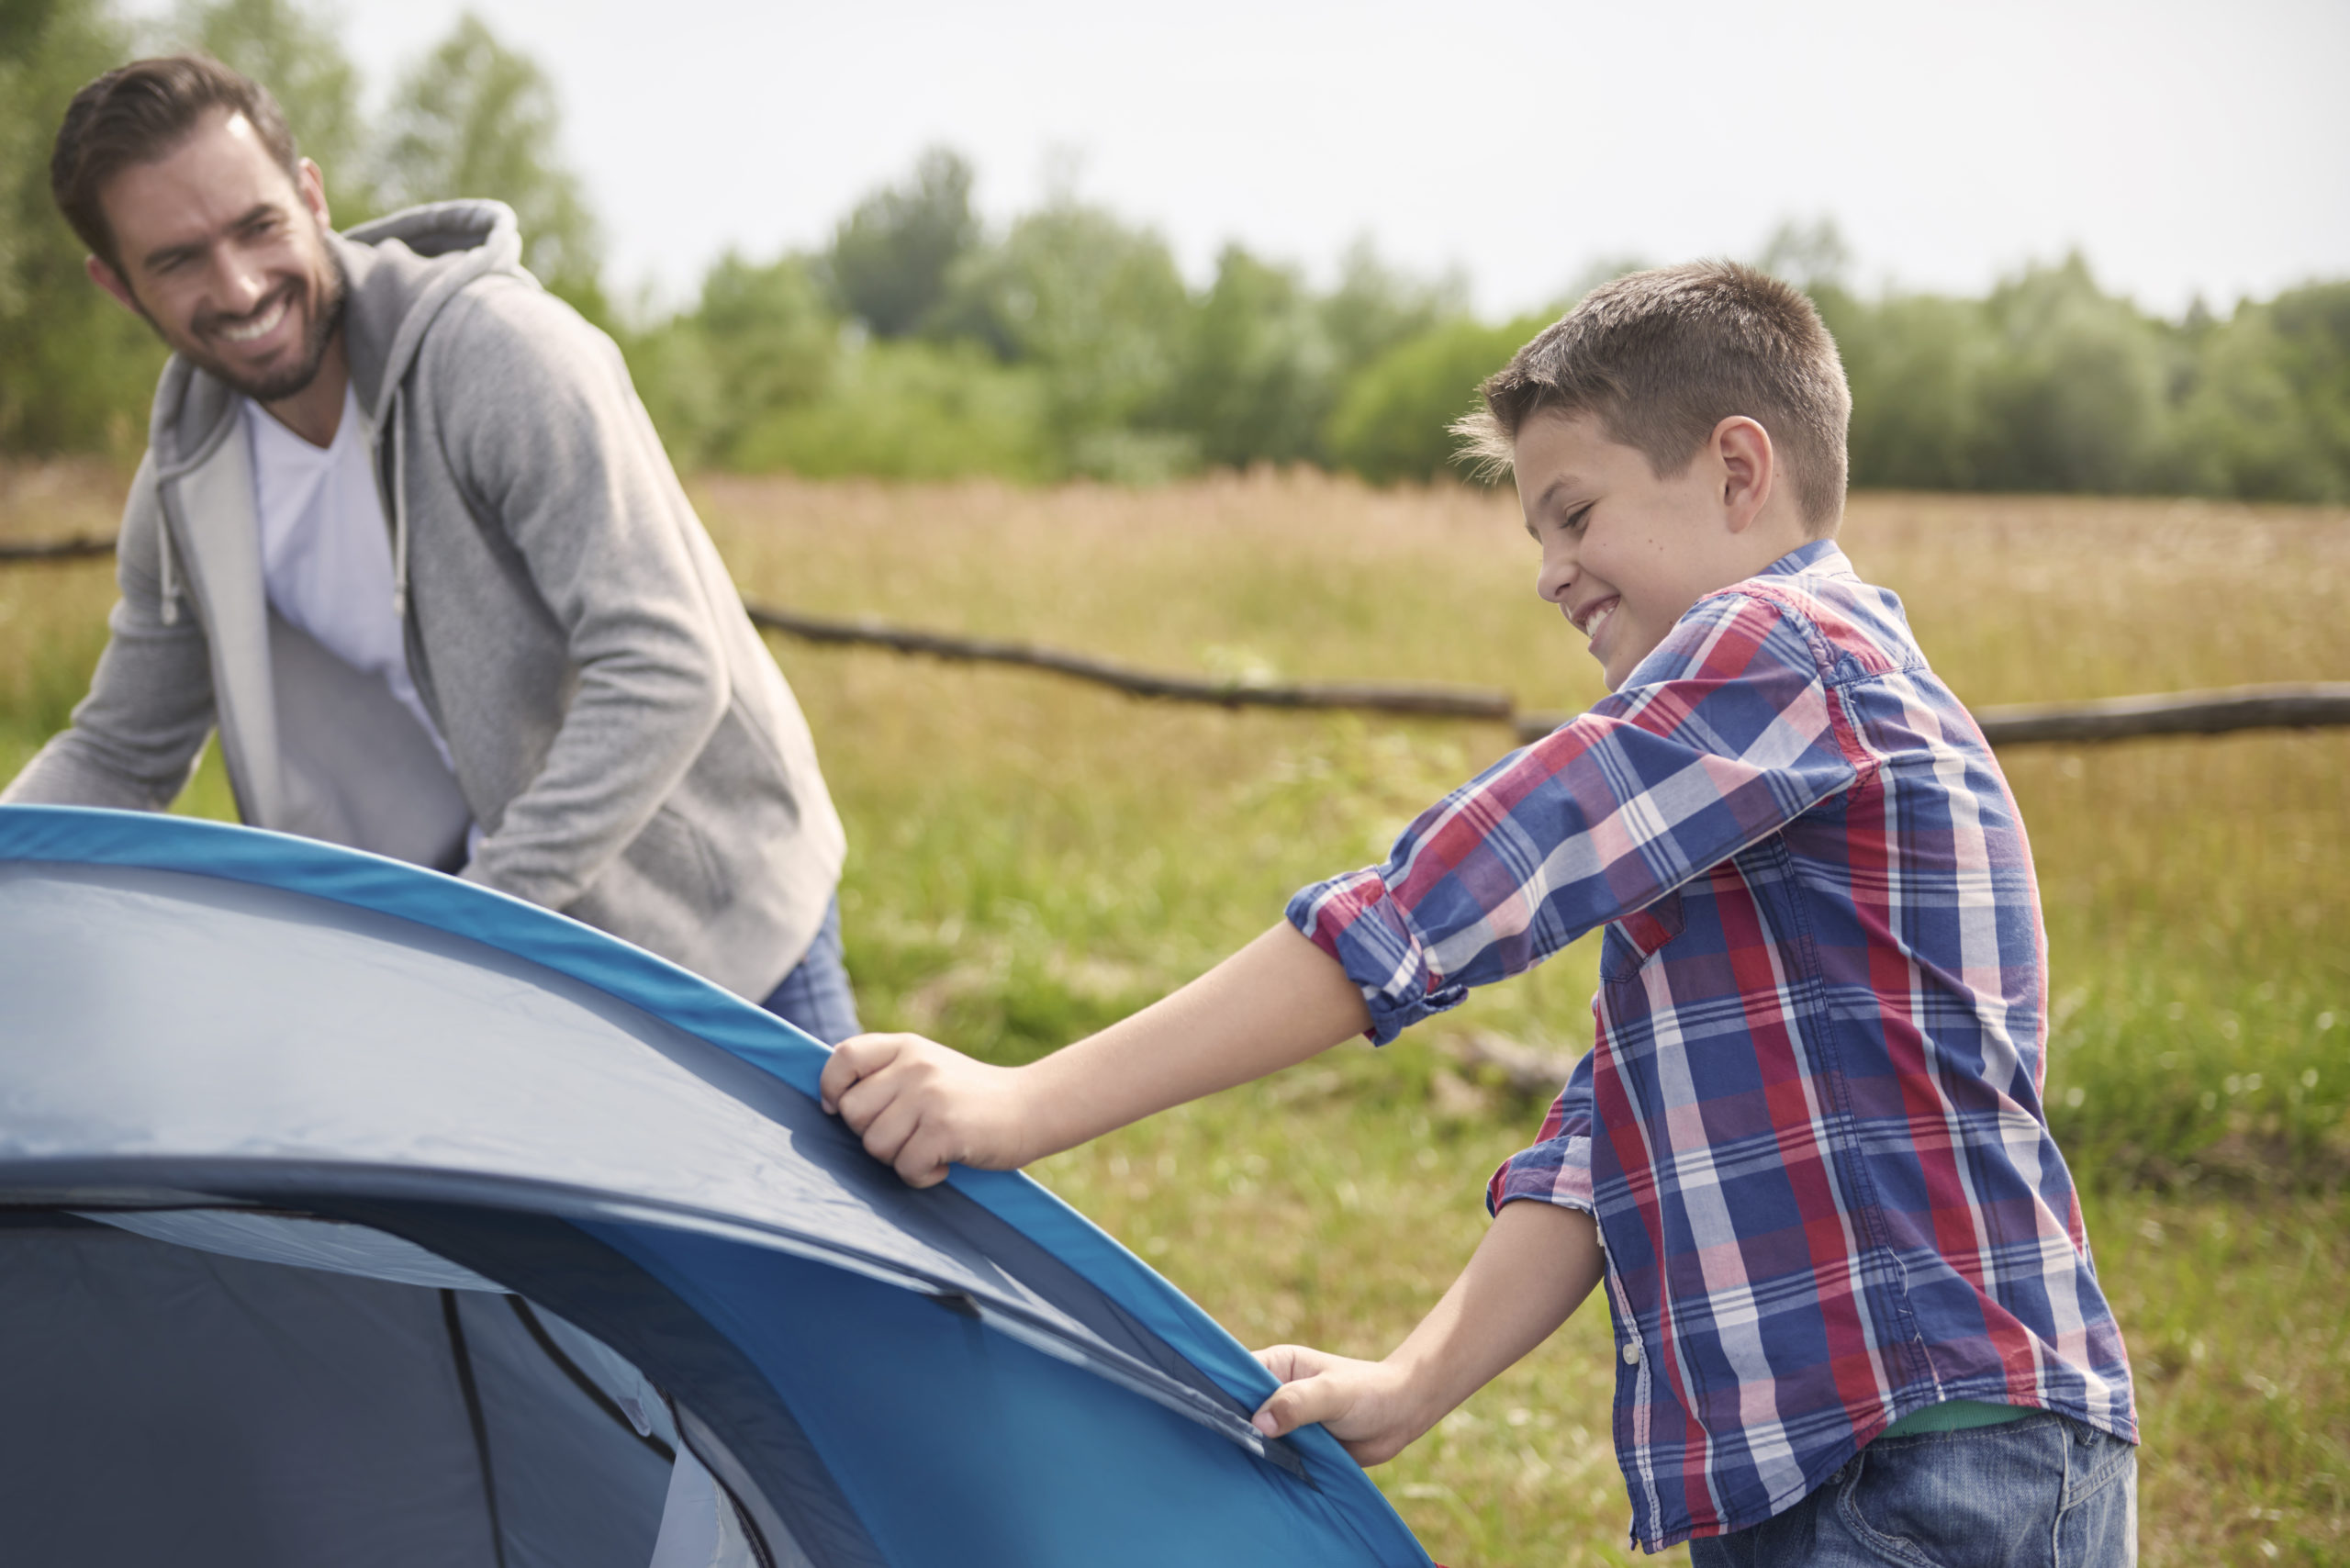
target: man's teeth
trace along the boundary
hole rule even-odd
[[[261,315],[248,322],[218,328],[218,335],[233,342],[242,342],[258,339],[274,329],[282,319],[287,308],[285,300],[281,299]]]
[[[1613,602],[1598,608],[1588,614],[1581,628],[1587,639],[1595,637],[1603,623],[1615,608]]]

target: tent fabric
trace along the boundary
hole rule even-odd
[[[9,1562],[103,1565],[166,1562],[207,1568],[297,1562],[373,1568],[494,1563],[466,1400],[450,1358],[450,1318],[459,1322],[492,1451],[508,1568],[643,1568],[651,1559],[672,1467],[629,1431],[600,1417],[536,1347],[500,1295],[449,1292],[224,1257],[82,1221],[33,1225],[0,1226],[7,1288],[0,1293],[0,1392],[12,1417],[0,1449],[0,1506]]]
[[[156,1240],[255,1261],[277,1263],[433,1288],[499,1292],[505,1287],[440,1258],[409,1242],[363,1226],[313,1217],[224,1209],[147,1209],[118,1212],[83,1212],[76,1215]]]
[[[1269,1444],[1245,1419],[1274,1384],[1242,1348],[1134,1256],[1023,1176],[957,1170],[939,1189],[909,1191],[813,1104],[824,1047],[695,976],[576,923],[444,876],[322,844],[180,818],[13,806],[0,815],[0,1201],[43,1224],[7,1226],[0,1247],[41,1259],[43,1288],[8,1293],[9,1342],[74,1340],[57,1271],[88,1267],[136,1303],[252,1293],[253,1312],[343,1316],[302,1327],[327,1337],[372,1323],[375,1370],[408,1364],[416,1425],[383,1428],[441,1505],[404,1510],[402,1528],[495,1541],[502,1561],[648,1562],[670,1485],[701,1469],[769,1561],[828,1565],[1202,1562],[1423,1565],[1427,1560],[1360,1468],[1318,1428]],[[601,1485],[599,1466],[620,1466],[602,1503],[636,1521],[584,1555],[543,1501]],[[679,1462],[665,1465],[632,1425],[662,1398]],[[251,1346],[209,1357],[219,1374],[278,1388]],[[126,1375],[91,1410],[120,1412],[140,1384]],[[169,1385],[173,1351],[153,1348],[133,1360]],[[46,1415],[68,1397],[53,1382],[23,1390]],[[213,1302],[194,1318],[235,1345]],[[271,1546],[237,1562],[315,1561]]]

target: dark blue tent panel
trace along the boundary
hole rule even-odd
[[[1363,1473],[1319,1428],[1269,1444],[1246,1421],[1273,1384],[1243,1349],[1136,1259],[1024,1177],[959,1170],[939,1189],[908,1191],[813,1103],[824,1047],[687,972],[576,923],[443,876],[309,841],[161,816],[0,807],[0,1394],[20,1417],[0,1445],[0,1515],[25,1560],[200,1564],[784,1565],[1045,1568],[1057,1563],[1423,1565],[1427,1560]]]

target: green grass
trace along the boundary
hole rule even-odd
[[[2350,1298],[2350,733],[2016,749],[2002,758],[2031,829],[2048,914],[2057,1020],[2048,1076],[2052,1120],[2084,1187],[2096,1253],[2136,1361],[2147,1437],[2142,1504],[2147,1562],[2335,1562],[2350,1555],[2350,1356],[2340,1303]],[[1212,710],[1133,701],[1049,677],[777,643],[811,721],[853,842],[843,898],[850,960],[868,1025],[917,1027],[1000,1061],[1032,1058],[1148,1001],[1266,926],[1300,884],[1377,858],[1413,813],[1512,744],[1501,727]],[[1171,669],[1505,685],[1528,707],[1579,707],[1599,692],[1588,659],[1529,591],[1533,561],[1504,498],[1262,475],[1146,490],[708,480],[696,494],[746,593],[806,610],[1033,639]],[[1046,1161],[1036,1173],[1155,1263],[1252,1345],[1290,1338],[1375,1356],[1410,1327],[1476,1242],[1485,1176],[1531,1135],[1541,1107],[1454,1075],[1441,1037],[1480,1028],[1574,1054],[1589,1046],[1590,942],[1378,1053],[1356,1047]],[[1863,572],[1901,590],[1930,657],[1969,701],[2004,703],[2350,674],[2350,514],[2161,503],[1863,496],[1844,540]],[[1435,1553],[1457,1567],[1624,1559],[1625,1503],[1607,1443],[1607,1328],[1596,1305],[1377,1477]],[[99,565],[0,571],[0,773],[12,771],[65,714],[103,641],[108,573]],[[30,536],[110,526],[111,478],[84,476],[27,502],[24,475],[0,477],[0,529]],[[214,768],[182,807],[227,812]]]

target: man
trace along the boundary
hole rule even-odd
[[[834,1041],[857,1031],[839,946],[835,890],[845,843],[804,721],[675,477],[613,344],[522,271],[513,214],[495,202],[442,202],[335,235],[317,165],[300,157],[268,92],[212,60],[179,57],[136,62],[88,84],[68,108],[51,162],[52,188],[100,286],[149,321],[171,350],[120,533],[118,604],[89,696],[0,800],[161,810],[180,791],[213,728],[244,820],[435,867],[591,923],[665,956]]]

